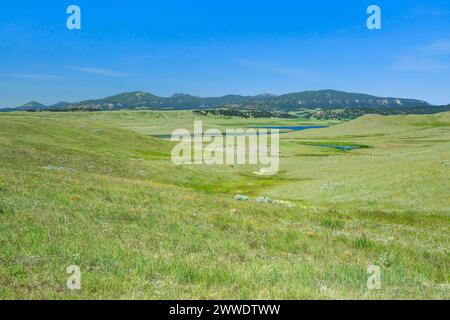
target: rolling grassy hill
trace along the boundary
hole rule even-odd
[[[219,118],[211,115],[201,116],[186,112],[121,111],[100,113],[0,113],[0,290],[0,298],[129,298],[170,299],[183,298],[242,299],[363,298],[448,298],[450,203],[448,196],[450,172],[450,113],[427,116],[369,116],[323,129],[283,134],[281,141],[281,172],[275,177],[257,177],[252,166],[176,166],[170,160],[171,142],[155,137],[168,135],[176,128],[192,128],[194,118],[203,120],[206,126],[219,128],[266,125],[299,124],[297,120]],[[66,268],[70,265],[79,265],[82,273],[82,290],[77,292],[66,290]],[[367,267],[372,264],[380,265],[382,275],[382,289],[374,291],[367,290]],[[294,208],[254,202],[254,197],[262,195],[295,203]],[[347,152],[336,149],[335,145],[363,145],[368,147]],[[250,195],[251,201],[241,203],[232,197],[238,193]]]
[[[406,109],[420,107],[425,108],[431,106],[426,102],[421,100],[383,97],[377,97],[364,94],[350,93],[333,90],[321,90],[317,91],[308,91],[277,96],[268,94],[253,96],[229,95],[218,97],[200,97],[187,94],[175,94],[170,97],[161,97],[148,93],[139,91],[124,93],[102,99],[82,101],[70,104],[66,103],[61,103],[51,106],[45,107],[41,104],[34,101],[22,106],[18,110],[38,111],[43,109],[65,111],[87,111],[133,109],[154,109],[158,110],[171,109],[179,110],[215,108],[220,107],[244,109],[275,110],[293,111],[302,108],[322,108],[327,109],[360,108],[370,109],[379,108],[401,108]]]

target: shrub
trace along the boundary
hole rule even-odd
[[[321,223],[322,225],[329,228],[334,229],[342,229],[345,225],[345,224],[342,220],[334,218],[326,218],[321,221]]]
[[[385,252],[381,254],[377,261],[377,265],[379,265],[385,267],[390,267],[392,264],[392,259],[391,255],[387,252]]]
[[[365,249],[369,248],[373,246],[373,242],[368,238],[367,239],[366,235],[362,235],[362,236],[356,239],[355,242],[356,247]]]
[[[6,205],[6,201],[2,199],[0,199],[0,214],[2,214],[6,213],[7,206]]]

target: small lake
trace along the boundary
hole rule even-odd
[[[350,143],[352,142],[346,143],[337,142],[317,141],[303,141],[299,144],[303,145],[315,147],[328,148],[346,152],[353,151],[351,150],[370,148],[370,146],[360,144]]]
[[[291,131],[300,131],[312,129],[317,129],[326,128],[329,126],[259,126],[257,127],[253,127],[251,128],[260,129],[275,129]]]
[[[316,146],[328,148],[337,149],[341,151],[351,151],[357,149],[365,148],[365,146],[359,146],[353,145],[355,146],[345,145],[316,145]]]
[[[317,129],[326,128],[329,126],[257,126],[253,127],[242,128],[243,130],[252,129],[278,129],[285,132],[294,131],[300,131],[312,129]],[[172,135],[168,134],[152,134],[151,136],[162,139],[170,139]],[[241,136],[242,134],[242,133],[236,132],[229,135],[234,136]],[[214,134],[211,134],[205,133],[202,135],[207,136],[214,136]],[[243,135],[251,135],[251,133],[247,133],[247,132]],[[225,128],[222,133],[222,135],[225,135]],[[266,133],[271,135],[270,131]],[[195,136],[191,135],[192,139]],[[229,128],[232,129],[234,128]],[[258,133],[261,134],[263,133]]]

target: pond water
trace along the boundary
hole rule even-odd
[[[319,126],[315,125],[317,126],[263,126],[253,127],[251,128],[260,129],[275,129],[291,131],[301,131],[305,130],[314,129],[326,128],[329,126]]]
[[[315,142],[307,141],[305,142],[300,142],[300,144],[308,146],[327,148],[329,148],[341,151],[348,152],[353,150],[358,149],[370,148],[370,146],[357,144],[350,143],[330,142],[329,143],[325,141],[320,141]]]
[[[361,146],[353,145],[354,146],[346,145],[318,145],[316,146],[322,147],[336,149],[343,151],[351,151],[355,149],[359,149],[364,147]]]
[[[278,129],[282,131],[282,132],[293,131],[300,131],[312,129],[317,129],[326,128],[329,126],[316,126],[311,125],[307,126],[258,126],[245,128],[241,128],[244,130],[251,129]],[[170,139],[172,135],[168,134],[152,134],[151,136],[163,139]],[[241,133],[237,132],[235,133],[231,133],[230,135],[238,136],[242,135]],[[204,136],[213,136],[216,134],[212,134],[204,133]],[[225,128],[221,134],[225,135]],[[246,135],[250,135],[247,132],[243,134]],[[270,131],[266,133],[270,134]],[[264,133],[260,133],[258,134],[262,134]],[[193,137],[192,133],[191,136]]]

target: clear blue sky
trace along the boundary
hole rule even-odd
[[[333,89],[387,96],[419,98],[437,104],[450,103],[450,0],[369,0],[316,1],[214,0],[203,1],[139,0],[118,1],[96,0],[51,0],[43,1],[5,0],[0,2],[0,107],[16,106],[34,99],[48,105],[62,100],[71,102],[91,98],[99,98],[127,91],[141,90],[165,96],[180,92],[204,96],[235,94],[282,93],[321,89]],[[66,8],[71,4],[80,5],[82,12],[82,31],[69,31],[66,27]],[[382,30],[372,32],[366,28],[366,9],[371,4],[378,4],[382,10]]]

